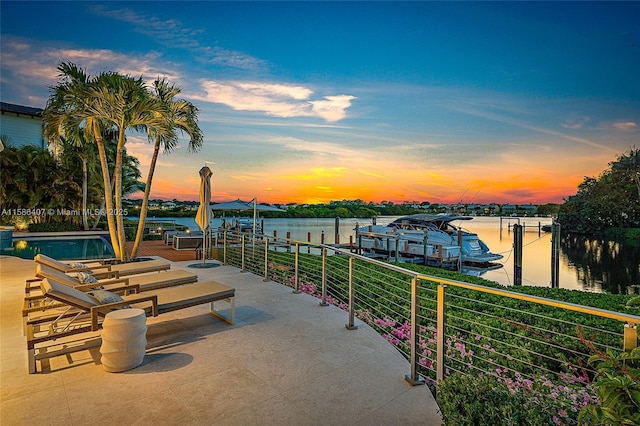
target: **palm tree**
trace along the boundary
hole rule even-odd
[[[114,192],[115,212],[111,211],[106,214],[115,213],[117,224],[117,234],[120,251],[120,260],[127,260],[125,245],[124,217],[122,184],[123,174],[123,154],[125,142],[125,130],[130,129],[141,130],[145,128],[154,128],[161,132],[170,132],[167,121],[163,118],[167,115],[162,104],[148,92],[144,85],[142,78],[134,78],[114,73],[103,73],[98,78],[97,84],[87,92],[88,108],[91,114],[109,123],[117,131],[118,137],[114,175],[115,183]]]
[[[70,137],[76,140],[66,139],[56,132],[52,133],[50,127],[45,126],[45,130],[48,132],[47,137],[49,144],[53,146],[53,153],[56,158],[62,167],[67,169],[71,175],[75,175],[77,161],[80,160],[82,167],[82,204],[80,208],[82,212],[81,217],[84,231],[89,229],[88,220],[89,179],[91,164],[95,164],[96,154],[95,146],[86,142],[83,134],[79,133]]]
[[[174,99],[181,92],[180,88],[170,84],[164,79],[157,79],[153,84],[153,89],[156,99],[163,105],[166,112],[167,125],[165,129],[148,127],[149,140],[154,140],[154,150],[147,178],[146,185],[141,207],[137,231],[130,258],[135,258],[142,240],[148,207],[148,202],[158,155],[162,145],[165,153],[169,153],[176,147],[178,140],[175,129],[182,131],[189,136],[188,150],[195,152],[202,147],[203,136],[197,121],[198,110],[192,103],[182,99]]]
[[[84,133],[85,139],[95,141],[97,146],[102,170],[103,184],[105,191],[105,207],[108,212],[113,212],[113,199],[111,191],[111,180],[102,135],[103,129],[108,125],[89,109],[89,105],[92,100],[87,94],[93,90],[97,79],[92,79],[80,68],[70,62],[63,62],[58,66],[59,76],[59,81],[57,85],[51,88],[52,93],[43,112],[43,133],[50,140],[56,140],[58,136],[79,140],[80,134]],[[113,249],[116,257],[121,258],[121,252],[116,230],[116,224],[112,215],[107,215],[108,228]]]
[[[53,93],[43,114],[43,120],[49,128],[45,130],[45,134],[56,131],[63,136],[71,135],[83,131],[87,140],[94,140],[97,145],[102,170],[105,199],[106,215],[111,241],[116,257],[123,261],[127,260],[122,201],[123,156],[125,141],[125,132],[129,129],[141,130],[147,127],[156,128],[165,133],[166,122],[163,107],[146,89],[142,78],[135,78],[112,72],[104,72],[93,78],[89,78],[85,72],[72,63],[66,62],[59,65],[60,79],[59,85],[53,88]],[[109,190],[112,186],[108,163],[102,134],[106,130],[115,131],[118,137],[116,152],[114,175],[114,191]]]

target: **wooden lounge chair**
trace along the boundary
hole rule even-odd
[[[39,254],[34,257],[34,261],[65,273],[76,272],[93,272],[99,274],[111,273],[116,278],[129,275],[140,274],[148,272],[155,272],[170,269],[170,264],[166,261],[154,259],[145,261],[116,264],[103,264],[98,261],[85,261],[80,265],[62,262],[42,254]]]
[[[177,270],[154,273],[148,273],[140,275],[133,275],[123,278],[98,280],[98,283],[83,283],[71,274],[67,274],[37,263],[36,268],[36,278],[26,280],[25,295],[22,312],[23,322],[23,333],[27,334],[26,329],[28,323],[43,317],[48,317],[54,314],[54,309],[60,314],[67,313],[63,316],[71,316],[75,315],[64,304],[47,298],[41,291],[41,283],[44,278],[49,278],[66,285],[86,292],[101,287],[109,291],[130,292],[141,292],[155,290],[162,288],[198,282],[198,276],[187,271]]]
[[[52,315],[51,309],[59,309],[66,310],[65,305],[45,297],[41,291],[41,283],[44,278],[49,278],[66,285],[87,292],[99,287],[111,291],[118,291],[128,293],[129,286],[133,292],[141,292],[155,290],[163,288],[194,283],[198,281],[197,275],[183,270],[178,270],[129,276],[124,278],[99,280],[95,283],[83,283],[77,278],[71,275],[63,273],[38,263],[36,267],[36,278],[26,280],[25,294],[26,293],[22,311],[23,321],[23,333],[26,333],[26,326],[28,322],[40,317]]]
[[[27,344],[29,368],[29,373],[35,373],[37,369],[36,361],[71,352],[78,351],[74,346],[48,353],[46,347],[41,347],[40,344],[83,333],[90,333],[99,330],[102,318],[110,311],[128,306],[144,309],[148,316],[155,316],[165,313],[203,304],[210,303],[210,313],[228,323],[233,325],[235,289],[214,281],[209,281],[146,292],[142,294],[123,295],[120,301],[109,303],[101,303],[92,295],[68,286],[52,279],[44,278],[41,285],[43,293],[46,297],[66,305],[75,314],[71,318],[60,315],[56,317],[42,318],[27,325]],[[214,308],[214,302],[223,300],[230,304],[229,314],[225,315]]]
[[[123,278],[109,279],[98,280],[98,283],[83,283],[76,277],[66,274],[42,264],[37,264],[35,273],[36,278],[26,280],[25,292],[29,297],[34,290],[41,290],[40,282],[45,278],[50,278],[58,281],[64,284],[81,290],[85,290],[100,286],[104,286],[106,290],[115,285],[119,287],[131,285],[138,286],[140,291],[147,291],[179,285],[194,283],[198,281],[197,275],[183,270],[177,270],[165,271],[157,273],[148,273],[137,275],[130,275]]]

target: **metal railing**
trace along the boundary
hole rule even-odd
[[[512,388],[522,388],[539,396],[561,399],[574,414],[585,403],[596,399],[589,380],[595,374],[587,362],[593,351],[630,350],[638,345],[637,326],[640,322],[639,316],[568,303],[526,294],[526,287],[521,287],[518,292],[467,283],[419,273],[404,267],[367,258],[338,247],[275,238],[264,235],[240,234],[223,230],[214,237],[222,249],[222,262],[292,287],[294,292],[303,292],[317,296],[320,305],[335,304],[347,312],[347,329],[357,329],[355,317],[370,325],[401,352],[410,361],[411,369],[405,379],[412,384],[435,383],[454,373],[495,376]]]

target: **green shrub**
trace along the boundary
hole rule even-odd
[[[635,348],[629,352],[617,353],[610,349],[605,353],[597,351],[589,360],[589,364],[597,364],[597,374],[593,383],[597,391],[598,403],[593,403],[584,407],[580,413],[579,423],[583,425],[599,424],[624,425],[640,425],[640,348]]]
[[[548,398],[540,399],[531,397],[519,392],[510,392],[509,387],[494,376],[476,376],[458,373],[454,373],[438,384],[436,390],[437,401],[442,413],[445,426],[486,425],[498,426],[525,425],[551,425],[556,423],[555,413],[559,411]]]
[[[32,223],[28,225],[29,232],[61,232],[76,231],[80,230],[79,226],[75,224],[68,222],[55,223],[51,222],[52,223]]]
[[[146,234],[148,235],[144,235],[143,239],[144,241],[161,240],[163,239],[163,236],[160,234]]]

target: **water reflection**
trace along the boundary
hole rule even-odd
[[[559,288],[598,292],[626,293],[631,285],[640,285],[640,247],[609,241],[579,237],[562,238],[559,274]],[[502,229],[499,217],[476,217],[472,220],[461,223],[465,228],[476,233],[488,245],[492,252],[503,254],[502,269],[483,271],[473,270],[468,273],[506,285],[513,285],[513,235],[510,227],[517,222],[526,227],[523,237],[523,262],[522,279],[523,285],[551,287],[551,234],[539,231],[539,226],[551,224],[551,218],[503,218]],[[266,235],[273,235],[274,231],[283,239],[289,234],[291,239],[319,243],[324,238],[325,243],[333,245],[335,238],[335,218],[308,219],[260,219]],[[372,220],[349,218],[339,220],[339,234],[341,243],[348,243],[350,238],[354,236],[354,227],[369,225]],[[193,218],[164,218],[174,219],[177,223],[188,226],[192,229],[198,229]],[[398,215],[377,218],[377,224],[386,224],[396,219]],[[212,222],[213,227],[221,226],[221,218],[216,217]]]
[[[561,238],[561,255],[559,273],[559,287],[563,288],[594,292],[627,293],[632,285],[640,285],[640,247],[611,240],[588,238],[581,235]],[[523,238],[523,285],[551,287],[551,233],[539,232],[538,226],[552,223],[550,219],[540,218],[520,218],[520,224],[526,226]],[[479,217],[463,225],[469,230],[477,233],[493,251],[504,255],[503,268],[485,272],[474,270],[471,274],[506,285],[514,285],[513,253],[513,233],[510,226],[517,222],[508,223],[505,219],[501,230],[499,218],[489,218]]]
[[[635,247],[631,245],[609,240],[590,238],[582,236],[567,236],[562,238],[562,251],[566,256],[570,265],[575,269],[576,279],[582,284],[584,289],[590,291],[603,291],[616,294],[628,294],[631,285],[640,285],[640,247]]]

